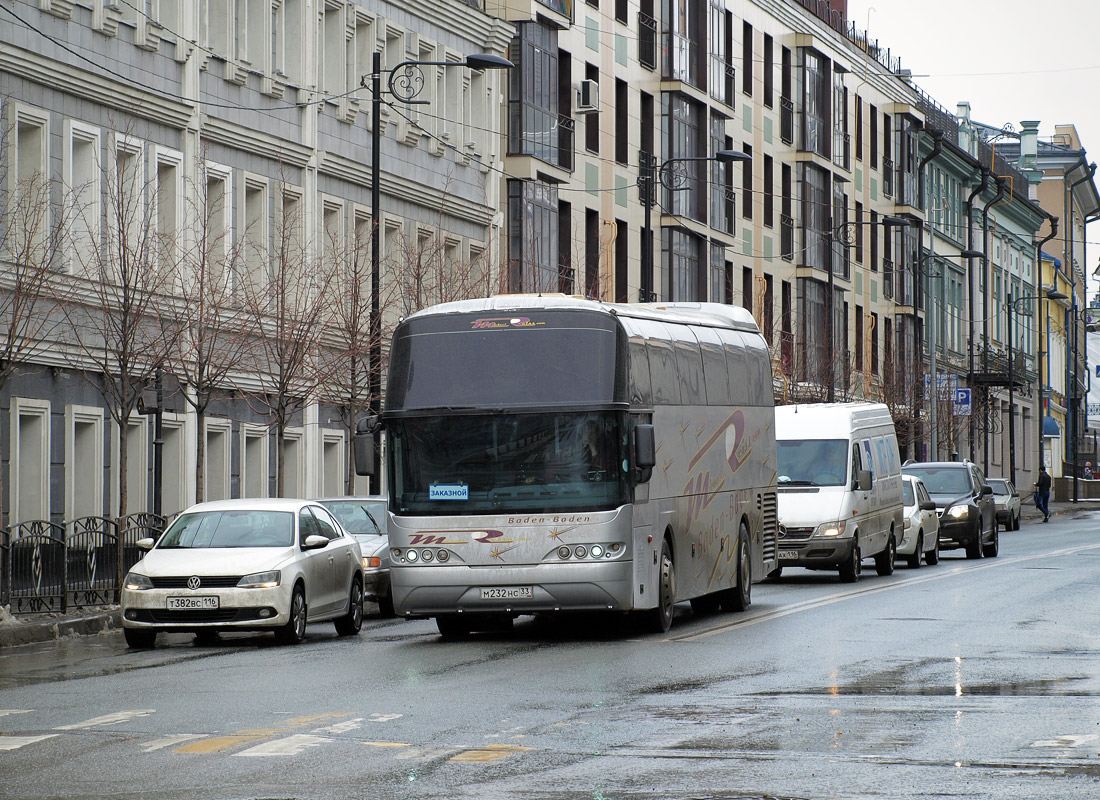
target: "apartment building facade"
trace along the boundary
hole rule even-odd
[[[6,8],[0,19],[0,110],[3,122],[3,255],[0,271],[5,326],[20,333],[0,358],[2,525],[155,510],[170,515],[200,497],[342,494],[349,486],[349,410],[369,406],[373,317],[384,331],[393,319],[458,291],[487,294],[498,290],[497,262],[502,241],[499,192],[501,76],[498,71],[466,69],[463,59],[470,53],[504,54],[512,26],[459,0],[365,3],[354,0],[156,0],[152,3],[48,0]],[[447,63],[420,69],[418,104],[399,103],[384,91],[396,65],[408,60]],[[381,158],[371,174],[371,57],[382,52]],[[213,329],[235,331],[239,349],[196,333]],[[381,257],[372,262],[369,245],[376,223]],[[381,203],[372,209],[370,188],[378,173]],[[381,280],[372,318],[371,275]],[[175,350],[160,347],[174,325]]]

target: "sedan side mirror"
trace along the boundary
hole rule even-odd
[[[988,485],[985,485],[980,492],[981,496],[992,495],[993,493],[992,487]]]
[[[919,506],[921,510],[926,511],[936,511],[936,503],[931,500],[925,500],[920,502]]]
[[[156,540],[151,537],[148,537],[137,540],[134,545],[142,550],[150,550],[154,547]]]
[[[316,534],[312,534],[307,536],[302,545],[303,550],[323,549],[328,545],[329,539],[324,536]]]

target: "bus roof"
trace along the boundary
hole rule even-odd
[[[645,303],[611,303],[563,294],[507,294],[492,297],[458,301],[435,305],[417,312],[406,319],[432,315],[539,310],[580,310],[600,312],[618,316],[735,329],[759,334],[759,330],[752,315],[743,307],[714,303],[691,302]]]

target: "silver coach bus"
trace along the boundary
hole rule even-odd
[[[524,295],[441,304],[407,317],[393,333],[384,413],[359,423],[355,442],[357,471],[368,475],[374,471],[373,431],[386,430],[392,594],[396,612],[408,618],[435,618],[441,635],[452,638],[523,615],[575,611],[634,611],[652,631],[668,631],[676,602],[690,600],[694,611],[743,610],[750,603],[750,586],[777,567],[776,454],[770,354],[751,315],[741,308],[716,304],[608,304],[571,297]]]

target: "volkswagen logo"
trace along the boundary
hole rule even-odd
[[[197,576],[191,576],[187,581],[187,587],[192,590],[196,590],[200,588],[201,584],[201,579]]]

